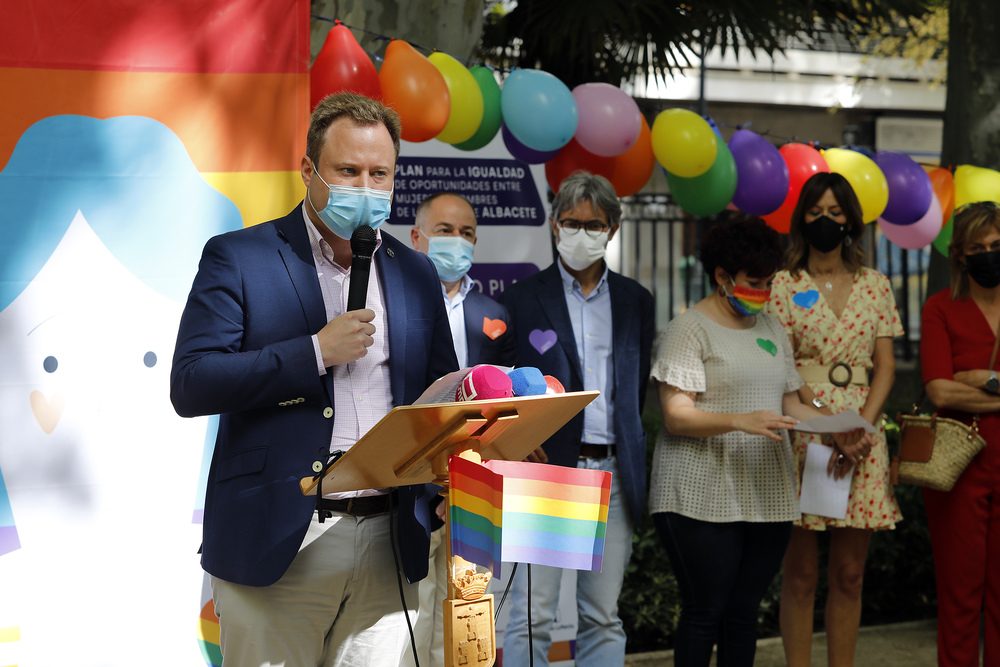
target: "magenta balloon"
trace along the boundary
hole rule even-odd
[[[943,214],[937,196],[932,191],[931,204],[923,217],[912,224],[903,225],[891,223],[880,216],[878,223],[882,233],[892,242],[903,249],[918,249],[926,246],[933,242],[940,232],[943,226]]]
[[[778,149],[761,136],[749,130],[738,130],[731,136],[728,146],[736,163],[737,173],[737,188],[732,201],[741,210],[751,215],[760,216],[772,213],[780,207],[788,193],[789,183],[789,171],[784,159]]]
[[[554,151],[538,151],[530,148],[519,142],[513,135],[507,127],[505,123],[501,127],[502,138],[509,153],[516,159],[529,164],[542,164],[552,159],[559,153],[558,149]]]
[[[617,156],[625,152],[633,146],[641,130],[641,114],[635,101],[619,88],[608,83],[594,83],[582,84],[573,89],[572,93],[577,105],[578,113],[578,122],[575,137],[582,147],[595,154],[607,157]]]
[[[927,172],[907,155],[888,151],[879,151],[874,155],[874,160],[885,176],[888,186],[888,202],[880,218],[896,225],[912,225],[924,217],[930,207],[933,194],[933,187]]]

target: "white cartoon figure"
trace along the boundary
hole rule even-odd
[[[79,116],[53,116],[33,125],[23,136],[0,177],[0,381],[0,630],[15,641],[0,642],[0,665],[203,665],[195,630],[203,583],[199,560],[200,526],[193,524],[207,420],[183,420],[175,415],[168,398],[168,374],[180,313],[202,247],[209,236],[241,226],[237,207],[203,181],[177,137],[161,123],[137,116],[101,120]]]

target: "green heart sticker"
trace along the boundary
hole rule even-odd
[[[760,348],[764,350],[773,356],[776,356],[777,348],[774,342],[768,339],[758,338],[756,341]]]

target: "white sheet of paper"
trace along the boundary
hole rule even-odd
[[[838,519],[845,519],[848,503],[852,474],[838,480],[827,474],[827,467],[832,451],[830,447],[814,442],[808,444],[806,460],[802,476],[800,503],[800,511],[804,514],[810,514]]]
[[[798,423],[792,430],[814,433],[844,433],[860,428],[864,429],[866,433],[874,434],[878,431],[854,409],[849,409],[832,416],[820,416]]]

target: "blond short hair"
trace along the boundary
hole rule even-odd
[[[342,116],[348,116],[356,125],[365,126],[380,124],[385,126],[392,139],[397,160],[400,152],[401,124],[399,116],[395,111],[380,102],[356,93],[335,93],[325,97],[317,104],[311,116],[307,139],[307,155],[314,164],[318,164],[321,151],[326,138],[326,132],[333,121]]]

